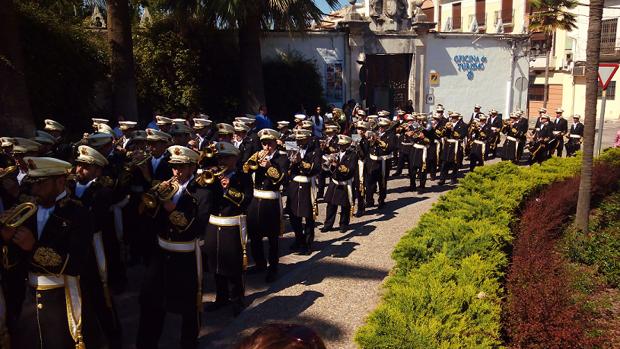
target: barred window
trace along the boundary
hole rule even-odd
[[[608,100],[613,100],[615,99],[615,95],[616,81],[611,81],[608,85],[607,89],[606,98]],[[602,91],[599,87],[598,92],[598,98],[602,98]]]

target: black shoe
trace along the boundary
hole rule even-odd
[[[452,186],[453,185],[457,184],[457,180],[456,179],[452,179],[451,182]]]
[[[255,265],[247,270],[247,274],[258,274],[263,272],[267,270],[266,266],[259,266]]]
[[[425,190],[425,188],[423,187],[419,187],[417,191],[418,194],[423,194]]]
[[[347,229],[343,227],[341,227],[340,229],[339,227],[339,232],[342,234],[346,233]]]
[[[409,191],[414,192],[416,190],[416,186],[409,186]]]
[[[380,201],[377,207],[378,209],[382,209],[385,205],[385,202],[384,201]]]
[[[289,248],[290,250],[294,251],[299,249],[300,248],[300,244],[296,241],[297,242],[292,243]]]
[[[355,213],[355,217],[359,218],[363,216],[364,215],[364,211],[358,211]]]
[[[216,301],[209,304],[208,304],[204,307],[204,311],[207,312],[214,312],[222,308],[227,306],[229,303],[229,301]]]
[[[299,254],[302,255],[310,255],[311,253],[311,247],[307,245],[304,245],[304,246],[300,248]]]
[[[266,278],[265,276],[265,281],[269,283],[273,282],[277,280],[277,271],[273,270],[269,270],[267,273]]]
[[[321,228],[320,231],[324,233],[329,232],[334,228],[332,227],[327,227],[325,226]]]
[[[445,180],[439,180],[438,185],[444,185],[445,184]]]
[[[246,307],[245,303],[241,300],[233,302],[233,316],[236,317],[243,311]]]
[[[398,171],[396,172],[391,176],[396,177],[401,176],[402,172]]]

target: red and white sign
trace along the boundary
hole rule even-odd
[[[600,63],[599,65],[598,74],[599,86],[602,90],[606,90],[614,75],[619,68],[619,64],[615,63]]]

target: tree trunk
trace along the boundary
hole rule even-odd
[[[597,105],[598,79],[598,71],[600,50],[601,32],[601,24],[604,0],[591,0],[590,3],[585,71],[586,77],[585,109],[584,134],[582,166],[577,209],[576,216],[576,226],[584,232],[588,231],[589,216],[591,195],[593,156]]]
[[[107,0],[107,16],[108,38],[111,52],[110,57],[110,64],[113,95],[113,108],[116,118],[120,115],[124,116],[126,120],[137,120],[138,116],[137,107],[136,88],[132,41],[131,32],[131,20],[128,0]]]
[[[260,9],[257,4],[256,6],[249,6],[247,14],[243,22],[239,22],[239,42],[241,73],[241,107],[244,112],[253,113],[257,113],[260,105],[265,104],[265,100],[263,74],[260,38],[261,32],[260,13]]]
[[[35,125],[30,105],[29,96],[24,71],[24,65],[20,41],[17,14],[12,0],[0,0],[0,120],[3,135],[31,137],[34,133]]]
[[[551,45],[552,41],[548,37],[547,39],[547,43],[548,41],[546,56],[545,75],[544,86],[543,107],[547,109],[548,100],[549,84],[548,86],[549,74],[550,56],[552,49]]]

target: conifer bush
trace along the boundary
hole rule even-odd
[[[513,236],[510,229],[516,224],[517,213],[527,198],[549,183],[575,175],[579,169],[581,158],[563,159],[552,158],[541,165],[519,167],[507,162],[477,168],[462,180],[459,187],[442,196],[429,212],[423,215],[418,225],[407,233],[398,244],[393,253],[396,265],[384,285],[384,293],[381,304],[367,319],[367,323],[358,330],[356,341],[363,348],[480,348],[501,346],[501,300],[504,296],[503,283]]]

